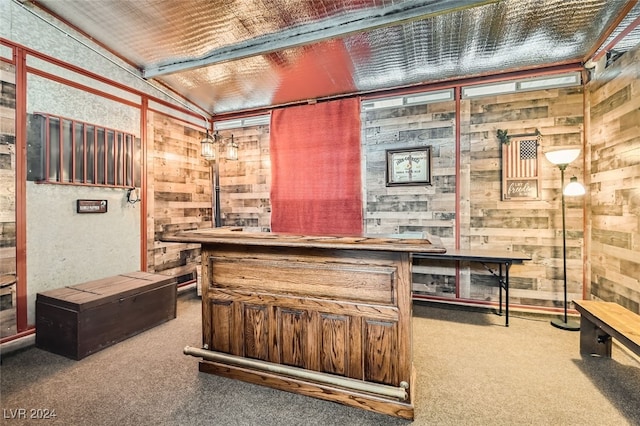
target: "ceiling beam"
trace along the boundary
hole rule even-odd
[[[219,63],[260,55],[319,42],[344,36],[351,34],[428,18],[442,14],[455,12],[498,2],[503,0],[435,0],[426,5],[416,5],[412,2],[351,13],[344,16],[328,18],[307,24],[215,49],[197,58],[180,61],[167,62],[148,66],[143,71],[143,78],[151,78],[209,66]]]

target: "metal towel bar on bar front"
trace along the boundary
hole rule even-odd
[[[266,361],[244,358],[209,350],[187,346],[184,349],[184,354],[202,358],[211,361],[215,361],[258,370],[287,375],[297,378],[314,381],[320,383],[338,386],[349,389],[395,398],[401,401],[405,401],[408,397],[407,393],[408,383],[404,382],[400,382],[401,387],[396,387],[357,380],[319,372],[311,371],[289,366],[272,363]]]

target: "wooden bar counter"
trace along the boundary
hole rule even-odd
[[[411,253],[445,252],[427,239],[409,239],[330,236],[305,236],[271,233],[254,233],[221,228],[166,235],[163,241],[202,243],[202,280],[203,348],[185,348],[185,353],[202,358],[200,371],[224,376],[413,420],[413,396],[415,381],[412,363],[412,343]]]

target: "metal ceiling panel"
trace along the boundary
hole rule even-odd
[[[116,51],[143,68],[155,63],[164,61],[168,58],[175,60],[194,58],[205,54],[211,50],[312,22],[329,17],[336,18],[355,11],[379,8],[387,3],[406,3],[412,0],[397,0],[393,1],[375,0],[338,1],[326,0],[109,0],[92,1],[80,0],[39,0],[32,2],[41,5]]]
[[[474,76],[562,63],[579,62],[598,39],[603,30],[614,20],[619,10],[613,7],[605,7],[602,0],[561,0],[557,1],[519,0],[506,1],[469,10],[439,16],[395,27],[378,29],[358,36],[349,37],[345,40],[354,65],[354,79],[357,89],[363,91],[439,80]]]
[[[259,54],[230,56],[210,65],[154,77],[213,114],[219,114],[355,93],[579,61],[597,48],[596,44],[625,9],[628,0],[502,0],[467,2],[456,0],[411,1],[385,0],[334,1],[328,0],[100,0],[37,0],[39,4],[91,36],[143,70],[160,64],[179,63],[234,48],[264,44]],[[269,50],[269,42],[280,43],[291,35],[310,28],[318,40]],[[374,22],[369,29],[332,38],[325,35],[339,32],[342,26],[359,20]],[[639,14],[637,6],[628,15],[625,22],[632,22]],[[419,17],[423,10],[438,12],[426,18]],[[393,12],[398,14],[399,23],[393,24]],[[448,6],[455,11],[441,13]]]

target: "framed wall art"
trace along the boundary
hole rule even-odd
[[[538,133],[530,135],[518,135],[510,137],[507,141],[502,143],[502,201],[513,200],[525,201],[530,200],[539,200],[541,195],[540,184],[540,154],[539,156],[540,138]]]
[[[431,185],[431,146],[402,149],[386,150],[386,186],[409,185]]]

